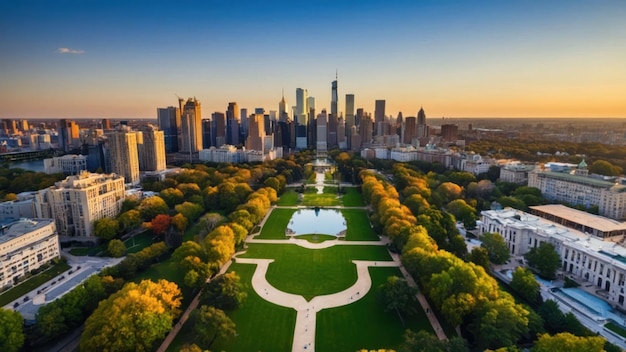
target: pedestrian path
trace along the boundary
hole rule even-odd
[[[235,258],[235,263],[248,264],[256,264],[257,266],[252,278],[252,286],[256,293],[268,302],[281,306],[295,309],[297,313],[292,346],[292,351],[315,351],[316,313],[324,309],[339,307],[353,303],[361,299],[370,291],[372,284],[371,278],[368,271],[369,267],[399,267],[399,263],[392,261],[365,261],[353,260],[357,270],[357,281],[350,287],[337,293],[315,297],[308,303],[303,296],[284,292],[277,289],[270,284],[266,278],[267,269],[274,259]]]

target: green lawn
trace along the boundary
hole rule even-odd
[[[349,305],[320,311],[317,316],[316,351],[357,351],[363,349],[369,350],[388,349],[397,349],[398,345],[403,341],[402,337],[404,330],[409,329],[416,331],[423,330],[434,333],[422,309],[415,315],[410,317],[404,316],[406,326],[402,326],[401,322],[395,312],[384,312],[383,307],[377,297],[378,287],[383,284],[388,276],[402,276],[398,268],[369,267],[369,271],[372,278],[372,288],[365,297],[358,301]]]
[[[70,254],[77,256],[96,256],[102,252],[106,251],[106,245],[102,244],[99,245],[94,247],[78,247],[70,249]]]
[[[346,240],[359,241],[372,241],[379,240],[378,236],[371,227],[369,217],[366,210],[354,209],[341,209],[342,214],[346,220],[347,227]]]
[[[124,241],[127,248],[127,253],[136,253],[149,246],[154,243],[153,236],[151,231],[145,231],[142,233],[134,236],[134,239],[130,238]]]
[[[357,280],[356,267],[351,260],[367,260],[390,261],[391,259],[385,247],[379,246],[336,246],[325,249],[308,249],[291,244],[249,244],[248,252],[239,256],[245,258],[272,258],[276,260],[268,267],[267,278],[268,282],[278,289],[287,292],[301,295],[309,300],[316,296],[339,292],[353,285]]]
[[[294,206],[298,204],[298,197],[299,193],[298,193],[293,189],[287,189],[281,196],[277,203],[278,206]]]
[[[60,262],[43,272],[31,277],[25,281],[10,289],[0,295],[0,307],[6,305],[40,286],[60,274],[71,268],[66,262]]]
[[[236,324],[237,338],[225,341],[219,338],[215,342],[211,347],[211,351],[290,351],[293,339],[293,330],[295,326],[296,313],[293,309],[279,306],[269,303],[255,293],[250,284],[253,273],[257,265],[241,264],[233,264],[228,271],[235,271],[240,277],[242,282],[249,283],[246,289],[248,296],[242,308],[227,313]],[[182,344],[195,342],[193,331],[193,322],[188,321],[170,346],[168,351],[179,351]]]
[[[613,322],[608,322],[610,323],[605,324],[604,327],[610,330],[623,337],[626,337],[626,329],[619,325]]]
[[[262,229],[260,235],[256,236],[257,239],[286,239],[285,232],[284,232],[292,216],[296,209],[273,209]]]
[[[342,189],[346,191],[342,198],[343,205],[347,207],[350,207],[365,206],[362,195],[356,187],[345,187]]]
[[[327,193],[325,192],[321,194],[313,193],[305,193],[303,199],[302,204],[306,206],[315,206],[319,207],[328,206],[337,206],[342,204],[341,199],[337,196],[336,191],[331,193]]]

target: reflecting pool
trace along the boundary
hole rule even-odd
[[[287,232],[290,235],[319,234],[325,234],[339,236],[343,234],[347,228],[345,219],[339,210],[335,210],[314,208],[316,209],[300,209],[295,212],[289,222]]]

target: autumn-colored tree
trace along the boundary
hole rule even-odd
[[[247,297],[244,286],[236,272],[230,272],[214,278],[204,286],[202,294],[203,301],[210,305],[223,310],[232,310],[241,306],[245,301]]]
[[[573,351],[582,352],[596,352],[603,351],[604,349],[605,340],[600,336],[580,337],[567,332],[563,332],[552,336],[545,334],[541,334],[531,350],[533,352],[569,352]]]
[[[139,211],[143,220],[146,221],[151,221],[155,217],[160,214],[167,214],[169,209],[167,204],[161,197],[157,196],[152,196],[142,200],[139,206]]]
[[[141,219],[141,215],[139,211],[134,209],[132,209],[123,213],[118,217],[118,221],[121,228],[124,232],[130,232],[140,227],[142,222]]]
[[[178,232],[183,233],[187,227],[188,225],[188,220],[183,214],[179,213],[172,217],[171,222],[175,227]]]
[[[163,235],[169,229],[172,219],[169,215],[164,214],[160,214],[153,218],[151,222],[151,227],[154,233],[159,236]]]
[[[161,198],[165,201],[170,208],[172,208],[176,205],[182,203],[184,196],[183,192],[179,189],[175,188],[167,188],[162,190],[159,194]]]
[[[195,222],[204,212],[204,207],[198,204],[190,202],[185,202],[175,206],[175,210],[179,213],[183,214],[190,222]]]
[[[112,351],[151,351],[154,343],[164,337],[171,328],[173,320],[180,314],[181,294],[176,284],[163,280],[156,282],[145,280],[138,284],[128,283],[119,291],[100,303],[98,307],[85,323],[85,329],[81,335],[80,350],[85,351],[107,350]]]

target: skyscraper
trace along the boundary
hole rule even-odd
[[[327,140],[327,119],[328,117],[325,109],[323,109],[321,113],[317,115],[316,121],[317,123],[317,139],[316,148],[318,154],[322,154],[326,153],[328,147]]]
[[[183,104],[184,100],[179,98],[179,102],[181,117],[182,140],[180,140],[179,151],[185,153],[195,153],[202,149],[202,127],[201,104],[194,98],[190,98]]]
[[[354,94],[346,94],[345,99],[346,97],[345,115],[346,131],[349,135],[351,132],[351,127],[355,125],[355,113],[354,106],[355,98]]]
[[[149,125],[142,131],[143,139],[143,162],[141,162],[144,171],[162,171],[166,169],[165,145],[164,140],[164,132],[159,130],[155,126]]]
[[[338,82],[337,77],[336,75],[336,80],[333,81],[331,85],[331,115],[335,115],[335,117],[338,117]]]
[[[212,121],[215,128],[215,146],[218,148],[227,143],[226,134],[226,118],[224,113],[218,112],[214,112],[212,115]]]
[[[167,153],[175,153],[179,151],[179,143],[178,139],[180,131],[181,125],[180,110],[175,107],[171,106],[166,108],[158,108],[157,111],[158,124],[165,137],[165,148]]]
[[[240,119],[239,110],[236,102],[229,102],[228,108],[226,113],[226,117],[227,133],[226,143],[232,145],[236,145],[240,144]]]
[[[282,98],[280,102],[279,103],[278,117],[278,121],[283,122],[287,122],[289,117],[287,102],[285,101],[284,92],[283,90]]]
[[[428,137],[428,128],[426,124],[426,117],[423,108],[420,108],[420,109],[417,116],[417,138],[424,138]]]
[[[375,135],[380,136],[387,134],[388,127],[385,118],[385,100],[375,100],[375,110],[374,114],[376,119],[374,120],[376,129],[375,130]]]
[[[403,143],[408,144],[412,144],[413,138],[414,140],[417,136],[417,135],[416,117],[410,116],[405,119],[403,132],[404,136]]]
[[[140,180],[137,137],[137,133],[131,130],[126,126],[120,126],[118,131],[107,133],[109,154],[110,171],[124,177],[125,183],[138,184]]]
[[[246,142],[246,149],[251,150],[263,151],[264,139],[264,114],[256,112],[252,116],[251,114],[248,120],[249,132]]]
[[[308,95],[306,89],[298,88],[296,90],[296,148],[301,149],[306,149],[308,144],[307,143],[308,112],[309,113],[307,106]]]

